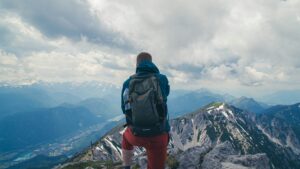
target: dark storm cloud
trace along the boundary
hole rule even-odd
[[[26,22],[33,25],[35,27],[45,35],[50,38],[58,38],[63,36],[71,39],[75,41],[79,40],[83,37],[87,37],[88,41],[101,45],[121,48],[125,50],[132,50],[133,48],[131,44],[118,33],[113,31],[106,28],[104,24],[99,21],[96,16],[92,15],[88,5],[85,0],[53,0],[49,1],[37,0],[24,0],[20,1],[16,0],[2,0],[0,3],[0,7],[6,9],[7,11],[16,13]]]
[[[24,32],[24,30],[17,30],[21,28],[19,27],[13,27],[16,25],[11,24],[7,24],[5,21],[3,22],[0,21],[0,50],[4,50],[5,52],[17,54],[15,55],[20,56],[24,56],[27,52],[38,51],[48,51],[52,48],[51,45],[45,43],[40,41],[33,36],[28,34],[29,33]]]
[[[209,78],[214,78],[211,72],[214,71],[218,71],[219,74],[223,74],[226,75],[227,78],[233,78],[231,77],[237,78],[239,77],[239,73],[237,68],[235,64],[234,63],[236,62],[231,62],[233,63],[216,64],[206,65],[205,64],[201,65],[185,64],[181,64],[174,66],[170,66],[166,67],[167,75],[171,75],[169,76],[172,77],[177,76],[168,72],[169,71],[175,70],[180,72],[186,74],[189,79],[187,79],[185,80],[192,81],[196,79]]]
[[[95,58],[96,62],[100,65],[101,65],[106,68],[111,69],[123,71],[130,69],[124,65],[121,65],[117,63],[112,61],[108,61],[108,60],[104,62],[102,62],[104,61],[97,58]]]
[[[200,65],[184,64],[179,64],[181,65],[174,66],[170,66],[167,68],[174,69],[175,69],[179,71],[186,72],[191,72],[200,73],[204,70],[205,66],[204,65]]]

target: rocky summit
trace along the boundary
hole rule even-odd
[[[290,126],[289,122],[284,124],[287,126],[268,125],[267,119],[274,123],[281,118],[275,118],[271,115],[259,115],[245,111],[224,103],[212,103],[198,110],[175,119],[170,120],[171,128],[171,136],[168,148],[167,168],[198,169],[196,168],[207,169],[293,169],[300,168],[300,156],[298,151],[299,141],[295,135],[294,126]],[[70,165],[88,161],[104,161],[121,162],[121,147],[122,133],[124,129],[121,124],[105,135],[96,143],[70,160],[69,162],[57,168],[63,168]],[[144,148],[135,147],[135,164],[141,168],[146,168],[147,162]],[[278,126],[281,132],[289,132],[290,134],[282,136],[282,134],[276,135],[275,131],[279,130]],[[299,111],[300,107],[296,105],[289,111]],[[273,106],[270,110],[270,114],[278,113]],[[294,121],[299,119],[294,116],[299,116],[299,113],[292,113]],[[299,123],[293,122],[298,125]]]

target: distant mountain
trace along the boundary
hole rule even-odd
[[[119,96],[121,92],[120,86],[116,86],[112,84],[103,82],[91,81],[89,82],[74,82],[54,83],[47,83],[41,82],[31,85],[32,87],[42,89],[49,93],[49,94],[55,98],[56,94],[63,93],[71,95],[81,99],[82,100],[90,98],[106,98],[107,101],[111,98],[115,98],[116,95],[119,99]]]
[[[259,99],[266,103],[275,105],[278,104],[288,105],[293,104],[300,102],[300,90],[286,90],[284,91],[280,91],[267,95],[264,96],[260,98]]]
[[[269,106],[263,103],[262,103],[255,101],[253,98],[241,97],[240,98],[232,100],[231,102],[228,102],[238,108],[252,112],[259,113],[263,111],[264,110],[269,107]]]
[[[102,98],[90,98],[77,103],[76,105],[87,108],[88,110],[96,115],[101,117],[104,119],[108,119],[113,118],[117,116],[122,115],[121,111],[120,104],[114,104],[107,100]]]
[[[93,82],[87,83],[38,83],[30,85],[14,86],[0,85],[0,168],[18,163],[21,161],[30,159],[36,155],[58,155],[63,154],[70,155],[86,146],[90,144],[90,141],[97,139],[105,132],[113,126],[110,126],[122,117],[120,106],[120,89],[110,84]],[[60,147],[60,151],[54,149]]]
[[[38,83],[26,86],[10,86],[0,87],[0,118],[17,112],[27,112],[36,109],[36,108],[51,107],[57,106],[63,104],[82,105],[88,108],[93,113],[97,114],[97,111],[102,110],[108,114],[116,114],[120,113],[120,88],[110,84],[95,82],[87,82],[85,83]],[[230,102],[236,98],[228,94],[222,95],[214,93],[206,89],[201,89],[196,91],[178,90],[172,91],[168,101],[169,110],[171,117],[177,117],[187,112],[190,112],[211,102],[215,102],[219,101],[224,102]],[[245,106],[244,102],[240,108],[245,108],[251,110],[252,105]],[[239,108],[240,104],[234,104]]]
[[[190,168],[198,168],[209,169],[213,168],[224,169],[235,169],[239,168],[244,169],[269,169],[293,169],[300,168],[300,154],[292,148],[298,140],[298,138],[293,139],[293,142],[286,145],[277,142],[281,135],[274,135],[268,134],[266,127],[271,131],[277,131],[277,123],[270,125],[263,125],[260,120],[267,119],[266,124],[269,124],[273,116],[264,116],[264,113],[258,115],[254,113],[250,113],[223,103],[213,103],[184,116],[171,120],[171,138],[168,149],[169,155],[172,159],[172,161],[177,163],[179,169]],[[72,161],[63,166],[79,164],[84,161],[95,160],[106,160],[121,161],[121,135],[124,130],[122,126],[118,126],[105,135],[91,148],[74,157]],[[298,117],[293,118],[299,112],[299,104],[290,107],[280,108],[270,108],[268,111],[275,115],[281,117],[281,113],[289,117],[286,119],[294,119],[294,123],[298,122]],[[146,164],[145,149],[136,148],[135,151],[135,162],[143,168]],[[290,128],[281,128],[283,133],[291,133]],[[290,115],[281,111],[289,110]]]
[[[172,95],[168,101],[168,105],[171,118],[172,117],[177,117],[182,115],[185,113],[193,111],[199,108],[212,102],[226,102],[233,105],[238,108],[249,111],[257,113],[259,113],[268,107],[268,105],[257,101],[252,98],[243,97],[237,98],[228,94],[224,94],[224,95],[217,94],[205,89],[200,89],[202,90],[192,91],[184,91],[182,90],[178,92],[176,90],[174,95],[173,93]]]
[[[55,102],[44,90],[32,88],[27,86],[11,87],[5,86],[7,87],[0,87],[0,119],[8,115],[20,112],[25,112],[33,110],[38,108],[54,106]]]
[[[10,151],[24,148],[24,147],[33,145],[38,144],[56,139],[86,128],[97,123],[101,123],[101,118],[98,118],[92,113],[87,109],[82,107],[74,107],[70,108],[64,107],[56,107],[54,108],[42,109],[30,112],[24,113],[19,113],[8,116],[0,120],[0,152]]]
[[[270,108],[265,110],[260,114],[256,117],[256,121],[259,128],[274,142],[281,146],[283,146],[289,148],[295,153],[300,154],[300,103],[296,103],[298,104],[290,105],[282,105],[274,106]]]
[[[193,111],[199,108],[212,102],[224,102],[225,100],[223,96],[218,94],[213,93],[208,90],[202,89],[203,90],[194,91],[182,92],[177,94],[169,99],[168,102],[169,113],[171,117],[172,118],[180,116],[184,114],[185,113]]]
[[[54,107],[64,103],[75,104],[84,100],[92,98],[105,98],[106,101],[110,106],[119,108],[120,100],[120,95],[121,89],[111,84],[96,82],[74,83],[67,82],[65,83],[45,83],[41,82],[36,84],[14,86],[0,85],[0,119],[8,115],[20,112],[26,112],[34,110],[40,108],[45,108]]]
[[[237,98],[227,93],[225,94],[222,95],[222,96],[227,103],[229,103],[236,99]]]

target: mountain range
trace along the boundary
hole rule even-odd
[[[56,108],[43,109],[26,113],[19,114],[15,114],[7,117],[0,120],[0,131],[1,135],[0,144],[0,152],[10,151],[45,142],[67,135],[95,124],[101,122],[101,118],[98,118],[85,108],[81,107],[72,108],[60,107],[54,107]]]
[[[115,95],[119,92],[117,88],[111,85],[90,83],[80,84],[67,83],[57,84],[48,84],[43,83],[39,84],[20,86],[0,86],[0,168],[28,160],[40,155],[45,156],[70,155],[75,152],[80,151],[82,147],[88,146],[90,142],[100,137],[102,133],[110,129],[112,127],[106,128],[106,124],[111,125],[116,117],[120,116],[118,102]],[[107,97],[108,93],[111,93],[111,97]],[[86,91],[89,87],[90,92]]]
[[[300,109],[300,103],[287,106],[277,106],[271,107],[258,114],[249,112],[224,103],[219,103],[215,102],[205,106],[202,108],[174,119],[170,120],[171,128],[171,139],[168,146],[168,152],[169,156],[167,161],[169,169],[175,166],[171,166],[177,164],[175,168],[192,168],[219,169],[223,168],[230,169],[248,169],[252,168],[265,169],[296,169],[300,167],[299,139]],[[68,163],[57,168],[62,168],[85,161],[94,160],[112,160],[116,162],[121,160],[121,135],[125,128],[119,125],[106,134],[96,143],[91,147],[77,155]],[[135,164],[143,169],[146,165],[145,150],[141,148],[135,148]],[[282,125],[278,125],[278,121],[282,121]],[[170,159],[176,163],[168,163]]]
[[[177,117],[189,112],[196,110],[200,107],[202,107],[212,102],[225,102],[235,106],[235,107],[252,112],[259,113],[269,107],[269,105],[265,103],[259,102],[253,99],[254,98],[249,98],[244,96],[237,98],[228,94],[217,94],[205,89],[201,89],[203,90],[189,91],[179,91],[179,93],[175,92],[170,98],[168,102],[168,105],[171,118],[173,117]]]
[[[91,141],[97,140],[103,133],[108,131],[115,126],[117,120],[122,120],[123,116],[120,109],[120,88],[110,84],[94,82],[89,82],[85,83],[37,83],[32,85],[18,86],[0,86],[0,169],[3,163],[10,165],[26,162],[30,163],[31,158],[37,164],[39,159],[46,159],[37,157],[55,156],[64,155],[71,156],[76,152],[81,151],[83,147],[87,147]],[[168,99],[168,104],[171,120],[183,117],[190,112],[198,111],[199,107],[203,107],[212,102],[225,102],[237,108],[249,113],[257,126],[262,130],[269,139],[278,138],[277,142],[286,147],[298,144],[294,136],[299,136],[299,130],[292,126],[294,133],[284,134],[286,127],[292,119],[284,119],[288,124],[276,125],[281,128],[274,128],[274,126],[282,120],[280,115],[274,117],[267,113],[272,106],[249,97],[235,97],[229,94],[217,94],[206,89],[194,90],[196,91],[176,90],[172,90],[171,94]],[[268,124],[266,119],[272,119]],[[284,131],[278,135],[278,131]],[[56,151],[61,148],[64,151]],[[54,158],[49,157],[50,160]]]

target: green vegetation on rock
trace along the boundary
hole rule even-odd
[[[167,158],[166,162],[168,167],[171,169],[177,169],[179,166],[179,161],[177,161],[175,157],[170,155],[167,157]]]

